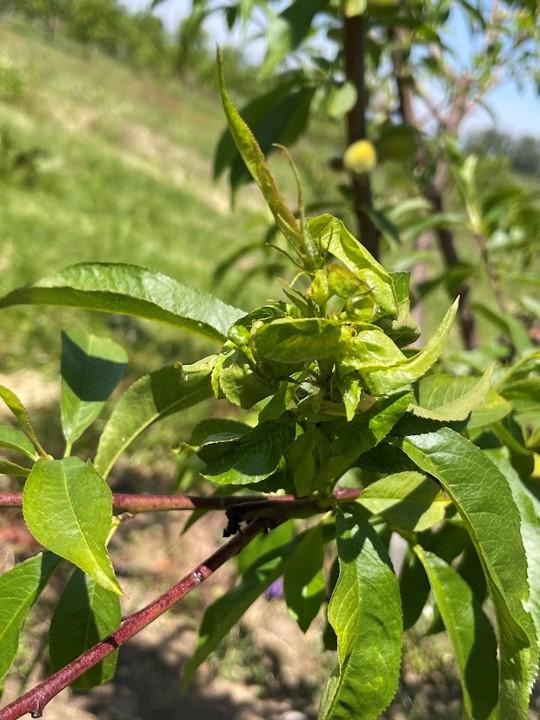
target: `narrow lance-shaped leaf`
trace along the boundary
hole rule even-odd
[[[401,657],[402,625],[400,598],[398,583],[385,547],[373,528],[356,510],[344,515],[339,509],[336,516],[340,575],[329,605],[328,613],[330,622],[338,638],[339,673],[330,678],[322,698],[320,720],[350,720],[355,717],[364,720],[376,720],[391,701],[398,683]]]
[[[17,289],[0,299],[0,308],[23,304],[69,306],[102,312],[128,315],[169,324],[200,334],[216,342],[222,342],[225,338],[228,328],[245,313],[240,310],[228,305],[207,293],[187,287],[171,277],[133,265],[106,263],[83,263],[71,266],[56,274],[42,279],[32,285]]]
[[[61,382],[61,417],[64,434],[69,447],[86,430],[99,415],[106,401],[124,374],[128,359],[125,350],[118,344],[107,338],[100,338],[77,329],[62,333]]]
[[[22,427],[26,435],[35,447],[39,454],[46,456],[47,454],[40,443],[34,430],[30,422],[28,412],[26,408],[16,394],[4,386],[0,385],[0,397],[5,403],[9,409],[16,418]]]
[[[285,597],[289,611],[295,619],[302,631],[306,632],[318,612],[324,598],[325,588],[325,579],[323,571],[323,545],[322,526],[319,524],[305,533],[294,552],[290,556],[284,576],[284,589]]]
[[[78,568],[72,575],[61,596],[52,618],[49,633],[49,650],[51,669],[54,673],[74,660],[86,650],[103,639],[120,626],[121,618],[121,609],[118,595],[104,588]],[[108,681],[114,676],[119,652],[114,652],[80,676],[71,685],[72,689],[85,690]]]
[[[305,241],[303,229],[284,199],[267,165],[263,154],[253,134],[230,99],[225,86],[221,57],[218,52],[219,83],[222,102],[232,136],[243,160],[262,193],[275,219],[277,226],[284,236],[300,253],[304,253]],[[313,251],[307,255],[314,254]]]
[[[528,567],[528,577],[530,589],[530,597],[526,607],[531,613],[536,630],[537,638],[540,638],[540,500],[526,487],[508,459],[502,456],[502,450],[490,452],[490,458],[508,480],[514,500],[519,510],[521,519],[521,529]],[[530,688],[535,681],[538,669],[538,654],[540,650],[537,642],[536,661],[533,657],[530,667],[529,682]]]
[[[427,574],[436,603],[453,646],[461,681],[466,717],[472,720],[487,720],[494,717],[498,692],[497,643],[493,629],[478,600],[469,586],[453,567],[437,556],[416,546],[415,551]]]
[[[26,477],[30,473],[31,469],[24,467],[5,458],[0,458],[0,474]]]
[[[80,458],[67,457],[61,460],[39,460],[28,477],[23,493],[23,513],[28,529],[39,542],[52,551],[72,562],[86,572],[102,586],[116,593],[122,594],[106,549],[106,544],[112,525],[112,492],[90,463],[84,463]]]
[[[0,425],[0,447],[17,451],[22,453],[33,460],[37,460],[39,456],[26,434],[16,428],[6,425]]]
[[[48,551],[37,555],[21,563],[0,576],[0,678],[4,677],[17,653],[20,631],[29,610],[39,596],[60,561],[59,557]]]
[[[192,406],[212,396],[211,375],[216,356],[211,356],[191,365],[183,366],[179,363],[162,369],[143,377],[131,385],[115,406],[101,436],[95,460],[95,467],[102,477],[106,478],[120,454],[149,426],[163,418]]]
[[[437,478],[458,509],[482,562],[496,614],[499,634],[499,719],[524,718],[527,713],[531,664],[536,665],[537,655],[537,638],[531,614],[527,609],[530,598],[530,589],[527,574],[527,564],[521,530],[521,519],[506,478],[483,451],[449,428],[443,428],[435,432],[407,436],[401,443],[403,450],[421,469]]]

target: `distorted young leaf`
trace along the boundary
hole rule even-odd
[[[422,349],[412,357],[406,359],[396,366],[374,371],[369,374],[368,388],[373,394],[380,395],[413,382],[423,376],[438,359],[443,351],[457,310],[458,301],[456,300],[443,319],[439,326]]]
[[[22,453],[32,460],[37,460],[39,456],[26,434],[16,428],[9,425],[0,425],[0,447],[17,451]]]
[[[301,83],[295,80],[287,80],[268,92],[256,98],[241,110],[241,116],[250,128],[260,147],[262,153],[266,156],[275,151],[277,144],[289,147],[296,141],[305,128],[308,119],[315,88]],[[230,168],[229,180],[233,197],[237,189],[242,185],[251,181],[252,176],[237,148],[231,132],[228,128],[219,139],[214,160],[214,177],[219,177],[226,168]]]
[[[99,415],[110,395],[124,374],[128,359],[126,352],[121,346],[107,338],[101,338],[88,334],[78,328],[67,333],[62,331],[61,382],[61,416],[63,432],[69,446],[80,437]]]
[[[0,678],[3,678],[10,667],[18,648],[20,631],[28,612],[44,588],[60,561],[58,556],[50,552],[44,552],[22,562],[0,576]]]
[[[398,305],[393,283],[389,274],[354,237],[345,227],[341,221],[327,213],[308,220],[309,229],[316,244],[327,249],[358,277],[365,287],[376,306],[380,308],[379,315],[389,315],[395,318],[398,314]]]
[[[531,666],[536,670],[537,652],[537,641],[534,623],[528,606],[531,590],[529,586],[527,562],[523,541],[520,514],[513,499],[509,481],[484,452],[453,430],[444,427],[436,432],[410,435],[401,441],[401,447],[419,468],[437,478],[458,510],[482,561],[495,611],[499,633],[499,717],[525,717],[527,712]]]
[[[33,428],[30,422],[28,411],[16,394],[3,385],[0,385],[0,399],[4,402],[20,424],[24,432],[40,455],[45,456],[47,454],[41,445]]]
[[[434,374],[420,380],[417,391],[418,403],[412,405],[408,410],[417,416],[447,422],[459,421],[467,418],[471,412],[483,403],[489,391],[494,368],[492,367],[479,379],[473,377],[457,376],[445,374]]]
[[[361,400],[362,394],[362,386],[359,380],[350,375],[346,375],[345,377],[340,377],[337,383],[338,388],[342,396],[343,402],[345,409],[345,414],[347,421],[352,421],[353,418]]]
[[[368,509],[371,513],[382,516],[392,527],[410,532],[422,532],[444,519],[449,500],[445,497],[437,484],[423,474],[416,472],[402,472],[381,479],[371,484],[363,490],[362,495],[358,498],[357,503]]]
[[[273,385],[267,382],[255,374],[245,356],[240,350],[234,349],[220,362],[218,381],[220,389],[225,397],[232,403],[245,409],[249,409],[258,402],[272,394],[275,389]]]
[[[287,413],[279,419],[264,422],[240,437],[230,439],[207,441],[199,448],[198,455],[207,464],[200,473],[207,479],[220,484],[250,484],[259,482],[276,472],[283,456],[295,438],[295,423],[292,414]]]
[[[289,611],[303,632],[306,632],[319,610],[324,597],[325,587],[325,579],[323,571],[323,544],[322,527],[319,523],[304,534],[288,560],[284,576],[284,589],[285,597]]]
[[[222,64],[220,55],[218,55],[219,83],[222,103],[233,139],[244,162],[256,183],[259,187],[274,217],[278,227],[286,239],[295,247],[303,246],[304,240],[302,229],[300,224],[290,209],[282,195],[273,176],[268,167],[263,153],[250,129],[233,104],[227,92],[224,81]]]
[[[216,356],[210,356],[192,365],[184,366],[179,363],[163,368],[141,378],[130,386],[115,406],[101,436],[95,460],[96,469],[105,479],[122,452],[148,427],[163,418],[190,407],[213,396],[210,379]]]
[[[35,283],[15,290],[0,299],[0,308],[22,304],[71,306],[95,311],[133,316],[165,323],[199,334],[215,342],[223,342],[229,328],[244,312],[226,304],[204,291],[190,288],[168,276],[133,265],[108,263],[83,263],[71,266],[56,274],[42,279]]]
[[[455,653],[462,687],[464,707],[467,716],[476,720],[487,720],[491,717],[497,703],[498,691],[497,643],[493,629],[478,600],[466,582],[454,568],[439,557],[416,546],[415,551],[427,574],[431,588]]]
[[[372,527],[357,510],[345,514],[339,509],[336,516],[338,553],[340,564],[340,575],[328,608],[329,619],[337,635],[338,645],[339,673],[330,679],[323,696],[320,716],[322,720],[349,720],[353,717],[365,720],[376,720],[392,700],[398,683],[401,658],[402,624],[399,588],[386,548]]]
[[[36,540],[49,549],[73,563],[87,573],[99,584],[115,593],[122,594],[106,549],[106,544],[112,525],[112,492],[91,464],[76,457],[67,457],[60,460],[39,460],[28,477],[23,492],[23,512],[26,525]]]
[[[254,325],[250,338],[250,345],[256,357],[286,363],[295,364],[330,357],[336,353],[341,339],[342,332],[341,325],[335,321],[316,318],[284,318],[260,325]]]
[[[52,672],[56,672],[74,660],[86,650],[106,637],[120,626],[121,618],[120,600],[117,594],[104,588],[83,572],[78,569],[73,573],[62,594],[52,617],[49,632],[49,655]],[[73,690],[86,690],[108,681],[114,677],[119,651],[115,651],[74,680],[70,685]]]

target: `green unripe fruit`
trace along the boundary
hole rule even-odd
[[[369,140],[360,140],[351,144],[344,153],[343,162],[345,169],[355,174],[362,174],[371,172],[377,164],[377,154],[374,146]]]
[[[416,153],[417,145],[417,137],[414,128],[406,123],[397,125],[393,125],[389,123],[386,123],[381,126],[376,143],[378,157],[381,161],[388,160],[394,160],[399,161],[409,159]]]

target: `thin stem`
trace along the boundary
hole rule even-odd
[[[131,615],[124,618],[119,628],[106,638],[92,647],[59,671],[10,704],[0,710],[0,720],[14,720],[28,713],[35,717],[41,717],[44,709],[49,701],[90,668],[94,666],[159,617],[173,605],[205,580],[227,561],[243,549],[266,525],[264,519],[257,519],[250,523],[244,530],[229,541],[176,584],[144,608]]]

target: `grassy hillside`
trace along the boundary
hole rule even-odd
[[[231,212],[226,183],[215,184],[211,178],[213,148],[225,124],[216,94],[142,77],[102,56],[62,40],[50,46],[28,26],[0,24],[0,294],[72,263],[94,260],[137,263],[169,274],[187,284],[211,290],[214,266],[251,236],[261,238],[262,203],[254,190],[243,191],[239,200],[244,213]],[[4,369],[20,366],[21,361],[45,364],[56,349],[57,324],[80,320],[80,315],[48,309],[39,314],[39,328],[36,312],[25,308],[5,311],[0,320],[4,342],[0,351],[0,362]],[[246,292],[234,273],[215,292],[228,300],[234,291],[234,303],[248,307],[256,301],[253,284]],[[169,330],[159,331],[159,341],[173,340]]]

